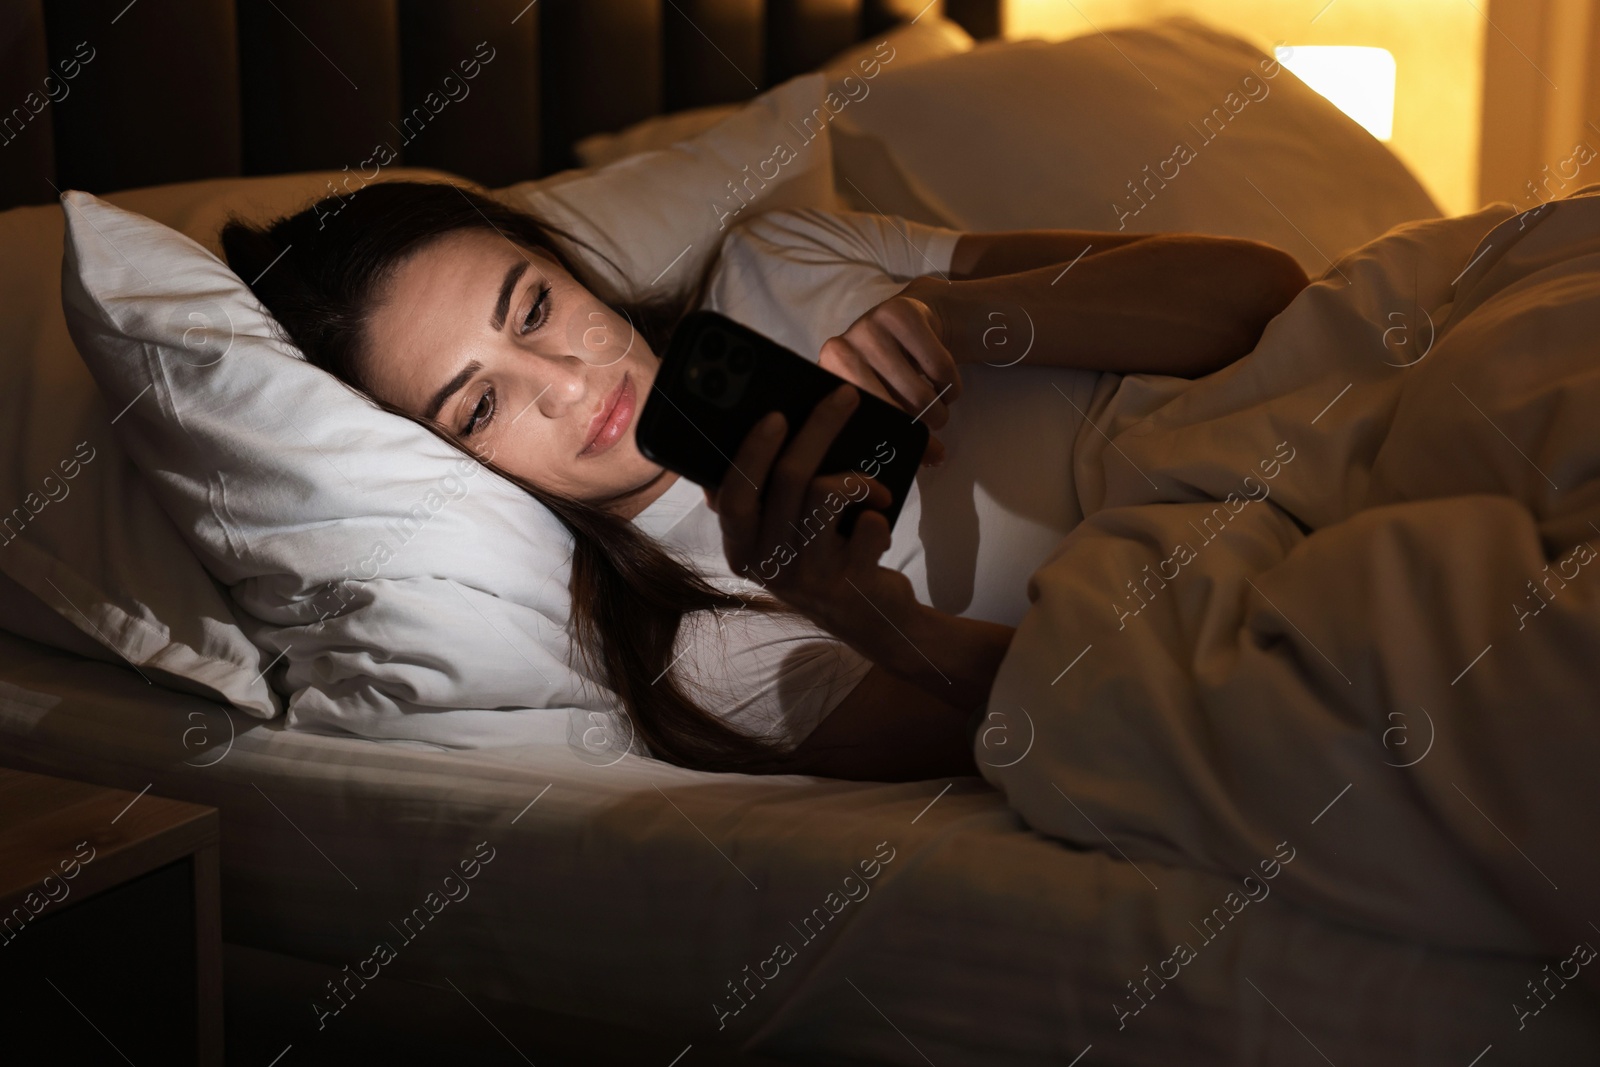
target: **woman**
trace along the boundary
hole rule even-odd
[[[447,184],[375,183],[337,205],[322,202],[261,229],[230,221],[221,238],[229,261],[307,358],[395,412],[413,418],[518,482],[562,520],[575,539],[571,577],[575,645],[592,673],[616,693],[652,753],[695,768],[897,780],[976,772],[969,731],[1011,637],[1011,626],[942,613],[918,601],[905,575],[878,563],[891,538],[882,514],[864,513],[848,541],[827,528],[771,575],[752,566],[771,557],[795,521],[844,488],[843,476],[816,477],[816,465],[856,401],[850,385],[816,410],[785,448],[780,415],[759,424],[732,459],[743,474],[703,498],[715,515],[729,571],[766,587],[777,599],[726,590],[664,548],[634,522],[674,491],[677,476],[645,460],[633,443],[633,425],[674,322],[703,297],[711,269],[683,300],[613,307],[598,299],[545,223],[489,198]],[[1039,365],[1198,377],[1251,350],[1264,326],[1308,281],[1291,257],[1254,241],[1188,236],[1025,231],[958,235],[942,277],[916,276],[820,347],[820,364],[940,428],[961,392],[957,364],[984,360],[997,309],[1026,308],[1037,337],[1026,358]],[[857,679],[796,746],[736,729],[698,699],[677,666],[676,642],[687,616],[740,612],[800,617],[863,657]],[[887,501],[887,489],[870,482],[873,501]]]

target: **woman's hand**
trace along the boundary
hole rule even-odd
[[[859,401],[856,389],[846,384],[818,405],[786,448],[783,414],[775,412],[762,419],[742,442],[717,493],[706,490],[708,503],[721,520],[725,555],[734,572],[746,575],[886,671],[966,712],[984,703],[1015,630],[997,623],[949,615],[919,602],[909,578],[877,563],[891,542],[889,522],[879,510],[862,509],[848,539],[838,531],[837,516],[850,501],[885,507],[891,498],[888,488],[858,472],[817,476],[816,468]]]
[[[719,515],[726,558],[733,571],[761,584],[777,597],[870,658],[884,628],[883,619],[904,617],[917,603],[910,581],[902,573],[879,566],[878,560],[891,543],[890,524],[881,511],[893,498],[887,487],[858,471],[818,475],[817,469],[832,441],[860,402],[856,388],[843,384],[815,407],[792,441],[783,447],[787,427],[782,413],[769,413],[744,439],[716,494],[706,489],[707,504]],[[865,503],[848,538],[839,531],[838,514],[851,502]]]
[[[842,334],[828,339],[820,349],[819,366],[924,420],[931,429],[940,429],[948,420],[949,405],[959,398],[962,387],[955,360],[947,344],[934,279],[916,278],[896,295],[870,308]],[[931,436],[926,461],[936,465],[944,456],[943,444]]]

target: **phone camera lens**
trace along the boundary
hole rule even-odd
[[[700,346],[700,353],[705,359],[716,360],[721,358],[724,352],[726,341],[725,337],[722,333],[714,331],[707,331],[703,336]]]
[[[752,354],[750,349],[743,345],[737,345],[729,351],[727,359],[729,369],[734,373],[745,373],[750,369],[752,362]]]
[[[710,369],[701,377],[700,390],[705,397],[714,400],[722,395],[727,385],[726,375],[719,369]]]

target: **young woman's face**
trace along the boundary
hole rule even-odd
[[[634,440],[636,418],[655,376],[659,360],[630,325],[545,254],[525,248],[487,229],[456,231],[424,245],[397,269],[369,318],[363,363],[358,369],[364,384],[381,400],[443,426],[483,459],[550,491],[605,507],[632,518],[664,471],[640,455]]]

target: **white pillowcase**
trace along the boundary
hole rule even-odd
[[[1061,40],[986,41],[963,54],[884,74],[869,99],[838,117],[836,138],[875,138],[944,225],[967,231],[1039,228],[1196,232],[1258,239],[1284,249],[1315,277],[1342,253],[1407,220],[1439,215],[1437,206],[1392,152],[1321,96],[1251,45],[1186,18]]]
[[[270,717],[282,710],[261,675],[268,661],[239,629],[225,592],[213,582],[111,434],[118,410],[102,397],[68,336],[59,293],[64,218],[60,206],[47,205],[0,212],[0,401],[0,575],[0,625],[10,632],[71,651],[91,652],[85,641],[106,649],[99,656],[131,663],[151,681],[223,699],[255,715]],[[110,199],[210,241],[227,210],[263,219],[299,206],[342,175],[333,173],[187,183],[114,194]],[[393,177],[438,178],[437,171],[398,170]]]
[[[589,168],[604,166],[639,153],[663,149],[704,132],[737,112],[741,104],[722,104],[703,106],[651,117],[614,133],[597,133],[584,138],[574,145],[574,152],[581,166]]]
[[[249,637],[280,660],[271,672],[291,694],[290,723],[340,728],[363,735],[437,740],[441,726],[464,744],[566,737],[566,718],[533,731],[499,708],[609,707],[610,697],[565,666],[569,537],[556,519],[528,495],[421,427],[379,408],[280,342],[273,320],[223,262],[180,233],[75,190],[64,195],[68,222],[62,292],[71,333],[109,404],[125,409],[116,436],[210,572],[230,589]],[[452,722],[413,713],[437,710]]]
[[[242,630],[263,653],[254,669],[289,694],[290,724],[386,738],[469,746],[567,740],[616,708],[614,694],[576,672],[567,637],[570,535],[537,501],[410,421],[383,411],[285,346],[254,296],[216,255],[172,230],[82,192],[64,196],[68,229],[61,292],[72,336],[117,419],[115,436],[207,571],[229,590]],[[820,103],[825,79],[815,73],[784,84],[693,142],[594,172],[570,172],[493,193],[608,251],[624,268],[620,275],[600,265],[581,247],[571,251],[602,297],[615,300],[670,286],[655,250],[690,248],[681,286],[716,249],[721,235],[709,195]],[[735,217],[781,206],[833,207],[828,131],[823,127]],[[173,577],[150,566],[147,586]]]

